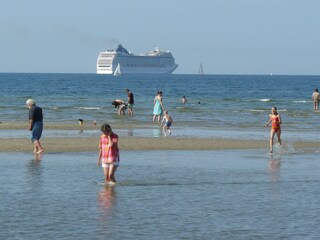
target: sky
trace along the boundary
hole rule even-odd
[[[97,59],[99,52],[115,48],[120,42],[127,50],[137,54],[145,53],[158,47],[162,50],[170,50],[179,66],[174,74],[197,74],[201,62],[206,74],[247,74],[320,75],[320,0],[118,0],[114,1],[104,0],[77,1],[73,0],[2,0],[0,11],[0,72],[63,73],[95,73]]]

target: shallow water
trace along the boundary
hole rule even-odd
[[[243,130],[229,128],[225,129],[192,128],[173,127],[171,129],[172,135],[167,137],[179,138],[180,137],[214,138],[252,140],[269,140],[270,132],[269,128],[259,129],[241,129]],[[56,130],[44,129],[42,137],[45,138],[84,137],[93,137],[100,138],[101,133],[98,129],[92,130]],[[129,129],[122,129],[112,128],[120,137],[150,137],[159,138],[164,137],[163,133],[157,125],[152,127],[149,127]],[[289,143],[295,141],[301,141],[316,142],[320,141],[320,134],[316,131],[310,131],[308,132],[296,130],[297,131],[282,132],[282,141]],[[30,138],[31,136],[29,131],[25,130],[0,130],[0,138]]]
[[[269,155],[261,150],[232,151],[121,151],[121,165],[117,173],[118,184],[114,187],[102,186],[103,177],[101,168],[96,166],[97,153],[68,153],[44,154],[40,160],[35,160],[33,155],[25,153],[0,153],[1,182],[0,189],[1,202],[0,215],[0,239],[174,239],[317,239],[320,233],[319,223],[320,207],[319,172],[320,163],[318,153],[300,154]]]

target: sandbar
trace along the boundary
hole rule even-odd
[[[211,150],[244,149],[266,149],[268,152],[268,139],[262,140],[235,139],[213,138],[180,137],[175,137],[171,136],[166,138],[162,137],[133,137],[127,136],[119,138],[119,146],[121,150]],[[75,137],[57,138],[53,137],[49,138],[42,138],[41,141],[46,153],[67,152],[85,152],[98,151],[99,136],[95,137]],[[0,152],[29,152],[33,150],[33,146],[29,138],[0,138]],[[309,142],[295,141],[291,143],[295,150],[302,149],[320,149],[320,142]],[[69,130],[80,129],[76,124],[59,124],[54,123],[45,125],[45,129],[55,129],[60,130],[64,129]],[[27,129],[27,123],[0,123],[0,129],[12,130],[23,129]],[[80,126],[86,129],[99,129],[99,125],[89,125],[87,126]],[[120,128],[120,126],[115,127]]]

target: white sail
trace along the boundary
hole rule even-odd
[[[199,69],[198,74],[200,75],[204,75],[204,72],[202,64],[201,63]]]
[[[117,76],[121,75],[121,70],[119,62],[114,72],[114,76]]]

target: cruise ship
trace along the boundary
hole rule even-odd
[[[112,74],[116,75],[135,74],[170,74],[179,66],[175,62],[173,56],[170,51],[163,52],[158,48],[145,54],[137,55],[127,51],[122,45],[118,45],[117,49],[109,50],[100,53],[97,60],[97,74]]]

